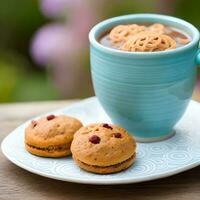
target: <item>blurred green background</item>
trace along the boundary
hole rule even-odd
[[[133,13],[143,13],[145,12],[167,14],[182,18],[190,22],[200,29],[200,0],[149,0],[108,0],[110,1],[100,0],[96,1],[90,0],[42,0],[38,1],[32,0],[1,0],[0,7],[0,102],[9,102],[47,100],[77,98],[81,98],[93,95],[89,71],[89,55],[87,35],[91,27],[98,22],[104,19],[115,16]],[[197,83],[195,98],[199,98],[200,83]]]

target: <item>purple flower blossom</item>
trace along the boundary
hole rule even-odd
[[[89,30],[93,23],[95,19],[96,13],[93,15],[91,6],[87,4],[88,2],[81,0],[40,0],[41,4],[41,10],[45,16],[53,18],[57,18],[62,17],[64,23],[54,23],[46,25],[39,29],[35,34],[32,40],[31,45],[30,52],[34,60],[41,66],[46,66],[48,65],[52,67],[50,71],[50,76],[58,90],[60,91],[63,96],[70,95],[74,96],[74,92],[80,89],[80,81],[84,79],[86,75],[83,69],[81,69],[82,63],[82,58],[88,48],[88,34]]]
[[[90,10],[85,6],[80,6],[82,5],[78,6],[77,7],[75,10],[77,11],[72,13],[71,20],[70,19],[69,23],[71,26],[72,30],[76,36],[80,38],[80,39],[84,45],[88,43],[88,35],[89,31],[92,26],[94,22],[95,17],[94,16],[91,10]]]
[[[34,59],[38,64],[42,65],[50,63],[52,64],[60,60],[64,60],[67,54],[68,54],[76,49],[76,43],[70,38],[73,38],[73,34],[68,27],[61,24],[49,24],[39,29],[37,33],[35,35],[32,42],[31,49],[31,54]]]
[[[41,10],[45,16],[49,17],[53,17],[53,18],[61,16],[66,16],[67,14],[66,10],[69,9],[69,10],[74,8],[78,5],[82,4],[83,2],[80,0],[40,0],[40,4]]]
[[[67,21],[62,24],[55,24],[57,23],[47,25],[43,27],[38,30],[33,38],[31,48],[31,53],[33,58],[38,64],[43,65],[51,63],[52,65],[56,62],[65,60],[66,55],[72,55],[73,58],[72,53],[84,47],[85,48],[88,41],[88,33],[92,23],[94,19],[91,14],[91,10],[87,6],[86,2],[79,0],[41,0],[41,7],[44,13],[49,16],[56,16],[61,15],[62,11],[66,14],[67,8],[70,8],[68,15]]]

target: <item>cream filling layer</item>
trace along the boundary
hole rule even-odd
[[[103,166],[93,165],[87,164],[79,160],[78,161],[85,165],[94,167],[99,168],[104,168],[117,167],[123,164],[124,163],[128,162],[129,161],[130,161],[135,158],[135,152],[131,157],[126,160],[116,164],[107,166]]]
[[[69,146],[67,145],[57,145],[53,146],[53,145],[46,147],[37,147],[33,145],[27,144],[27,143],[25,144],[31,148],[43,151],[50,152],[48,153],[56,151],[60,152],[61,151],[68,150],[69,148]]]

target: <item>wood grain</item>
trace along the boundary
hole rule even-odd
[[[54,180],[42,177],[38,175],[32,174],[16,166],[10,162],[3,156],[2,152],[0,152],[0,200],[20,200],[24,199],[29,200],[48,200],[66,200],[95,199],[100,200],[113,199],[118,200],[125,199],[127,200],[131,199],[138,200],[169,200],[200,200],[200,167],[195,168],[186,172],[174,176],[159,180],[136,184],[109,186],[97,186],[76,184],[59,181]],[[31,103],[9,104],[0,105],[0,141],[12,130],[26,120],[39,114],[51,111],[55,109],[63,107],[72,103],[74,101],[64,101],[60,102],[43,102]]]

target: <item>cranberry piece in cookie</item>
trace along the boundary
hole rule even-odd
[[[99,144],[101,139],[99,139],[101,138],[96,135],[92,135],[89,139],[90,142],[94,144]]]
[[[55,115],[50,115],[48,116],[47,117],[48,122],[49,121],[55,118]]]
[[[103,123],[103,127],[109,129],[113,130],[111,129],[113,129],[110,125],[105,123],[104,125]]]
[[[115,133],[112,135],[116,138],[122,138],[122,134],[120,133]]]
[[[37,121],[33,120],[32,119],[31,123],[33,127],[33,128],[37,125]]]
[[[113,134],[115,138],[122,138],[122,137],[121,133],[115,133]]]

